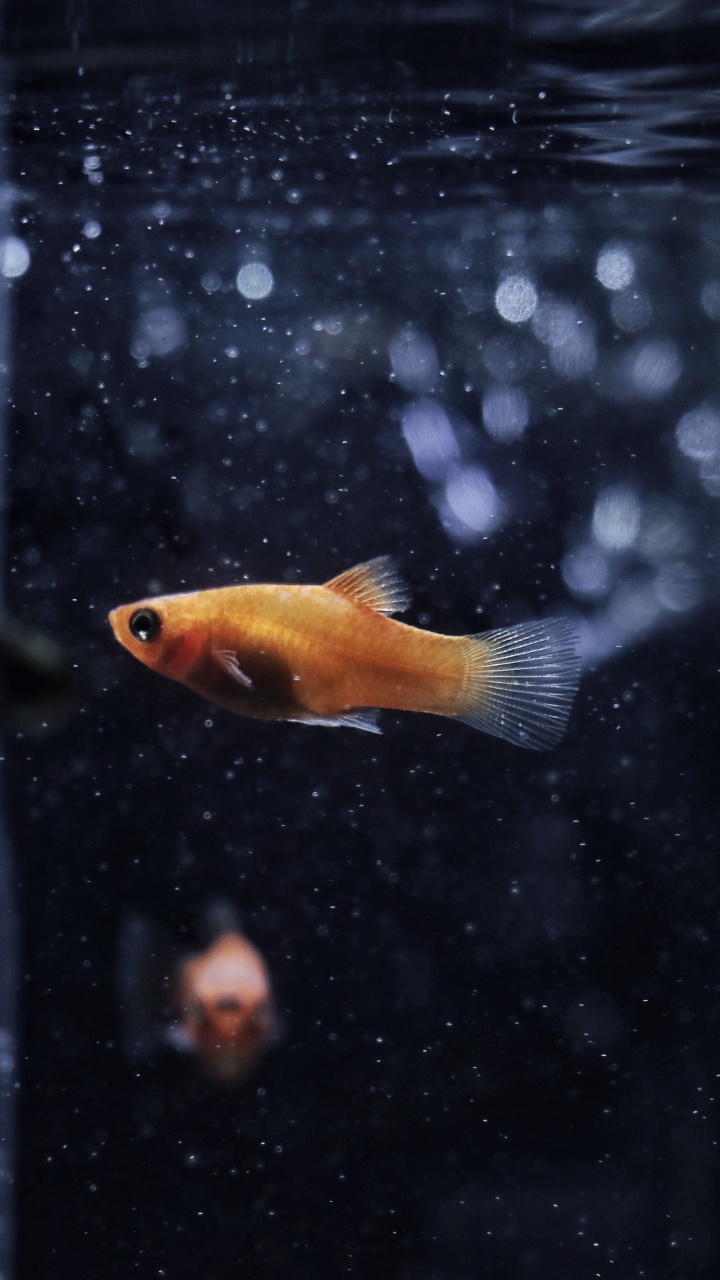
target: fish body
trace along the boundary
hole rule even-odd
[[[409,596],[389,557],[379,557],[321,585],[241,585],[155,598],[120,607],[109,615],[116,636],[136,657],[156,671],[177,680],[218,705],[243,715],[377,730],[374,713],[378,708],[423,712],[464,720],[476,727],[525,746],[550,746],[562,736],[579,676],[573,627],[566,619],[552,619],[474,636],[448,636],[413,627],[387,616],[408,606]]]
[[[212,1078],[238,1084],[250,1074],[277,1035],[277,1019],[270,976],[262,955],[241,930],[236,913],[228,903],[215,903],[203,913],[209,944],[194,952],[181,951],[163,928],[139,913],[126,916],[119,937],[117,974],[126,1053],[132,1062],[142,1061],[164,1044],[197,1057]]]

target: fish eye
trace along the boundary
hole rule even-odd
[[[142,643],[152,643],[159,635],[162,629],[162,621],[160,615],[153,609],[145,607],[137,610],[132,614],[129,620],[129,628],[132,635]]]

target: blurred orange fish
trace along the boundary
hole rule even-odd
[[[424,712],[456,719],[517,745],[533,748],[551,747],[563,737],[579,678],[575,628],[567,618],[555,618],[467,636],[448,636],[412,627],[385,616],[407,608],[410,595],[388,556],[358,565],[323,585],[244,585],[159,597],[116,608],[109,616],[117,639],[147,666],[182,683],[222,707],[243,715],[333,726],[344,725],[377,732],[376,708]]]
[[[253,1069],[264,1051],[273,1032],[274,1016],[269,975],[263,959],[257,950],[245,937],[234,931],[224,933],[204,952],[186,959],[180,967],[177,986],[177,1000],[180,1034],[197,1053],[212,1075],[220,1079],[239,1082]]]
[[[126,918],[120,938],[119,978],[126,1032],[126,1048],[132,1061],[151,1054],[160,1043],[168,1043],[179,1049],[196,1054],[212,1077],[230,1083],[239,1083],[252,1071],[276,1035],[277,1022],[269,974],[261,954],[238,929],[236,915],[228,904],[218,903],[207,914],[215,938],[205,950],[178,958],[159,930],[143,916],[134,915]]]

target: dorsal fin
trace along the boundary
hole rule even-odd
[[[324,584],[329,589],[369,608],[384,614],[390,614],[405,610],[411,602],[411,593],[395,567],[392,557],[384,555],[355,566]]]

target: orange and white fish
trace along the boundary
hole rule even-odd
[[[117,639],[148,667],[180,682],[220,706],[242,715],[334,726],[344,725],[377,732],[376,708],[424,712],[456,719],[522,747],[543,748],[554,745],[563,735],[579,680],[575,627],[567,618],[557,618],[522,624],[477,635],[449,636],[415,628],[386,616],[407,608],[410,596],[390,557],[382,556],[348,570],[323,585],[243,585],[158,597],[119,607],[108,615]]]
[[[277,1035],[277,1021],[270,977],[263,957],[242,933],[233,909],[222,901],[205,913],[214,937],[205,950],[179,956],[158,928],[140,914],[127,917],[120,936],[118,975],[125,1030],[125,1047],[132,1062],[143,1058],[163,1043],[196,1055],[213,1078],[230,1083],[240,1083],[252,1071]]]

